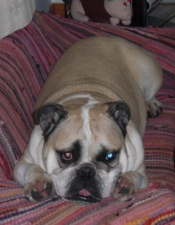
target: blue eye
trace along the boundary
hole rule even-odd
[[[111,154],[110,152],[107,156],[107,158],[111,159],[113,156],[112,152]]]
[[[113,160],[115,158],[116,154],[117,153],[108,153],[106,156],[106,160]]]

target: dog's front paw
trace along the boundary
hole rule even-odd
[[[133,199],[137,193],[137,188],[136,186],[128,176],[124,174],[122,174],[119,178],[116,185],[113,195],[113,197],[120,201],[129,201]]]
[[[154,98],[152,99],[147,102],[148,108],[148,118],[155,117],[159,116],[162,112],[162,103],[157,100]]]
[[[53,184],[52,180],[43,176],[38,177],[33,181],[25,185],[24,190],[24,196],[28,198],[29,200],[34,201],[40,201],[49,198],[53,191]]]

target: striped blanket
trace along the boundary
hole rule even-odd
[[[152,224],[161,225],[175,225],[175,29],[167,28],[168,29],[116,27],[105,24],[84,23],[62,18],[58,16],[35,12],[33,19],[28,26],[8,36],[0,41],[0,141],[0,224],[11,225],[28,225],[32,224],[37,225],[76,225],[80,224],[87,225],[116,225],[148,225]],[[64,51],[75,42],[86,37],[94,35],[112,35],[110,34],[123,37],[142,46],[155,54],[163,69],[164,81],[162,88],[158,93],[157,97],[163,104],[163,114],[156,118],[148,120],[146,131],[143,139],[145,150],[145,159],[146,167],[149,179],[149,187],[139,191],[138,196],[131,201],[121,203],[112,198],[108,198],[96,204],[85,205],[72,202],[67,202],[54,195],[47,200],[39,202],[31,202],[24,198],[22,194],[22,189],[13,179],[12,172],[16,162],[22,154],[28,141],[33,127],[32,114],[37,97],[54,64]]]

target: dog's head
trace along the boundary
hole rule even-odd
[[[76,200],[90,202],[95,202],[110,196],[114,190],[117,179],[122,170],[122,165],[121,161],[127,163],[127,157],[125,143],[126,127],[130,118],[130,110],[127,104],[121,101],[117,102],[103,104],[101,103],[93,104],[86,104],[80,107],[75,105],[63,107],[59,104],[47,104],[38,109],[34,113],[34,122],[41,127],[43,134],[44,142],[42,155],[46,170],[52,177],[57,194],[63,198],[70,200]]]

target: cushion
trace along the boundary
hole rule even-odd
[[[1,107],[0,118],[0,224],[18,224],[27,225],[32,224],[41,225],[69,224],[73,225],[82,224],[86,225],[105,224],[145,225],[156,224],[175,224],[175,160],[174,156],[175,148],[175,28],[144,28],[118,27],[105,24],[86,22],[80,22],[58,16],[35,12],[33,19],[28,26],[11,34],[0,41],[0,103]],[[163,112],[159,117],[152,119],[148,119],[146,130],[143,139],[145,151],[145,160],[146,168],[149,179],[149,184],[147,188],[140,190],[136,198],[131,201],[125,202],[119,202],[112,198],[108,198],[96,204],[85,204],[74,202],[67,202],[55,194],[48,199],[40,202],[30,202],[23,195],[21,186],[14,181],[13,176],[13,169],[17,160],[18,160],[24,151],[29,139],[34,126],[32,116],[36,100],[42,87],[55,63],[65,50],[74,43],[79,40],[94,35],[114,35],[122,37],[142,46],[155,54],[163,69],[163,85],[157,95],[157,99],[163,103]]]

